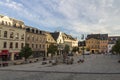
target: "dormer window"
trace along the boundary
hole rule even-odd
[[[33,34],[34,33],[34,29],[32,29]]]
[[[22,28],[25,28],[24,24],[23,26],[22,24]]]
[[[38,33],[38,30],[36,30],[36,33]]]
[[[11,26],[11,23],[9,21],[9,26]]]
[[[26,31],[29,32],[30,32],[30,28],[27,28]]]
[[[5,25],[7,25],[7,21],[6,20]]]

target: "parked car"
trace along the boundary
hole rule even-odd
[[[84,53],[84,55],[90,55],[90,53]]]
[[[68,56],[74,56],[73,53],[69,53]]]

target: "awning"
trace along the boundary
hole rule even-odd
[[[9,55],[9,51],[7,50],[2,50],[0,53],[0,55]]]

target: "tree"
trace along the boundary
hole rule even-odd
[[[86,48],[86,51],[90,51],[90,48]]]
[[[69,53],[70,49],[69,45],[65,45],[64,49],[65,53]]]
[[[79,51],[79,47],[73,47],[72,52],[76,52]]]
[[[20,54],[20,56],[25,58],[25,62],[29,57],[30,56],[32,55],[32,51],[30,47],[27,45],[25,46],[21,49],[19,56]]]
[[[114,52],[120,54],[120,38],[112,48],[112,52]]]
[[[51,53],[51,57],[53,57],[53,54],[54,56],[57,51],[57,46],[52,44],[51,44],[47,50],[48,50],[48,53]]]

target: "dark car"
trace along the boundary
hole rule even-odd
[[[71,53],[69,53],[68,56],[75,56]]]

